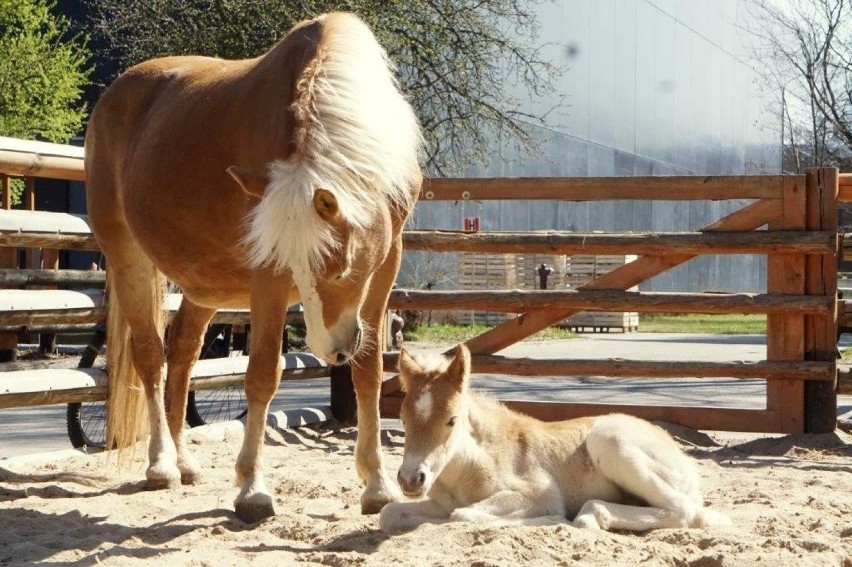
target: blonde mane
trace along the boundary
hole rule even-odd
[[[269,164],[269,182],[265,196],[251,214],[245,243],[251,248],[249,260],[252,267],[271,265],[280,271],[295,265],[315,271],[322,267],[323,256],[335,250],[334,234],[315,212],[312,201],[315,190],[321,187],[335,194],[343,218],[356,230],[368,227],[381,207],[392,206],[410,209],[416,197],[413,189],[419,177],[419,159],[423,141],[414,111],[400,93],[387,55],[365,24],[350,14],[331,14],[323,19],[323,34],[316,55],[303,71],[297,84],[296,95],[291,107],[300,125],[296,137],[297,149],[288,160]]]

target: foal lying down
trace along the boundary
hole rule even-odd
[[[398,363],[405,395],[400,414],[405,431],[404,458],[397,477],[406,497],[426,497],[418,501],[390,503],[381,510],[380,528],[387,533],[409,530],[422,523],[434,523],[448,520],[531,524],[572,519],[576,527],[641,531],[657,528],[696,527],[728,523],[727,517],[704,508],[695,464],[664,430],[646,421],[619,414],[548,423],[514,412],[497,402],[469,391],[470,355],[465,345],[459,345],[453,358],[412,356],[403,349]]]

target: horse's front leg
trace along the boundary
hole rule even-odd
[[[248,410],[243,443],[236,465],[237,479],[242,488],[235,502],[236,515],[249,524],[274,515],[273,499],[265,484],[262,469],[262,452],[269,404],[279,385],[281,373],[281,359],[282,337],[292,279],[289,272],[276,277],[267,269],[253,273],[251,296],[251,338],[249,363],[245,380],[245,389],[248,405]]]
[[[374,514],[379,512],[385,504],[403,499],[398,484],[384,471],[380,440],[380,426],[379,401],[383,370],[382,356],[384,339],[384,318],[388,300],[399,266],[402,250],[402,239],[397,239],[392,246],[388,257],[373,277],[362,312],[364,324],[364,346],[352,364],[352,374],[357,403],[358,432],[356,446],[356,468],[366,487],[361,499],[362,514]]]

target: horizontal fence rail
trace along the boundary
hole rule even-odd
[[[5,373],[0,384],[0,409],[27,406],[98,401],[106,400],[108,374],[102,369],[59,369],[24,370]],[[242,384],[248,364],[248,357],[233,357],[229,358],[200,360],[193,367],[190,390],[205,390],[229,387]],[[331,369],[324,362],[310,354],[294,353],[282,355],[282,380],[298,380],[330,376]]]
[[[474,310],[515,313],[538,309],[560,308],[582,311],[625,311],[718,314],[722,313],[755,314],[789,313],[830,314],[834,308],[835,300],[834,296],[805,296],[754,294],[731,294],[664,292],[635,292],[611,290],[574,290],[556,291],[492,290],[488,291],[468,290],[436,291],[404,290],[393,290],[388,306],[392,309],[427,310]]]
[[[539,200],[589,201],[612,200],[716,200],[739,199],[780,199],[782,193],[783,175],[756,175],[752,176],[722,176],[622,177],[532,178],[432,178],[424,181],[421,197],[423,201],[494,200]]]
[[[405,232],[403,236],[404,248],[411,250],[521,254],[624,254],[625,250],[632,254],[649,255],[678,254],[762,254],[776,253],[797,254],[836,254],[839,245],[837,233],[815,231],[703,232],[681,233],[575,233],[551,231],[518,233],[512,232],[483,232],[473,233],[458,231],[419,230]]]
[[[74,325],[101,323],[106,320],[107,307],[103,305],[104,292],[100,291],[38,290],[0,290],[0,331],[18,330],[22,327],[48,327],[53,326],[65,328]],[[211,323],[226,324],[250,324],[250,311],[246,309],[223,309],[217,311]],[[166,305],[170,317],[175,314],[180,304],[181,294],[167,294]],[[289,309],[287,315],[287,324],[297,324],[304,322],[303,312],[296,309]]]
[[[749,362],[713,362],[691,361],[686,362],[622,360],[618,359],[539,359],[506,357],[494,355],[474,355],[471,359],[472,371],[478,373],[499,374],[558,378],[564,376],[604,376],[612,378],[723,378],[777,380],[795,379],[800,380],[829,381],[834,379],[834,367],[830,362],[799,361],[781,362],[771,361]],[[384,358],[385,368],[397,370],[398,353],[385,353]]]

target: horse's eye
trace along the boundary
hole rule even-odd
[[[455,425],[456,421],[456,417],[454,416],[450,418],[451,419],[447,422],[447,426],[449,427],[453,427]]]

